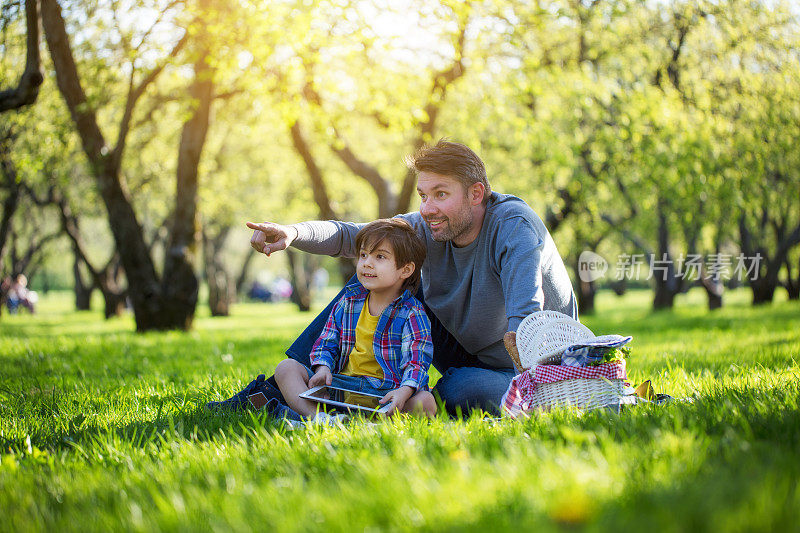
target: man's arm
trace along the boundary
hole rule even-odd
[[[357,233],[365,224],[361,224],[337,221],[313,221],[297,223],[290,225],[282,225],[269,222],[259,223],[248,222],[247,226],[255,231],[251,239],[251,245],[255,250],[268,256],[273,252],[283,250],[290,246],[306,252],[323,255],[351,257],[356,257],[355,242]]]
[[[255,231],[251,239],[251,245],[256,251],[264,253],[268,256],[275,251],[283,250],[289,246],[293,246],[299,250],[320,255],[340,256],[353,258],[357,256],[357,251],[355,247],[356,235],[367,223],[355,223],[329,220],[331,221],[309,221],[286,225],[282,225],[269,222],[259,223],[248,222],[247,226]],[[418,211],[395,216],[407,221],[417,232],[421,239],[425,239],[425,224]]]
[[[541,255],[544,245],[544,237],[538,234],[531,223],[523,217],[513,217],[503,222],[503,229],[498,235],[495,253],[496,264],[499,270],[505,303],[506,314],[509,321],[508,331],[516,331],[522,320],[528,315],[544,308],[544,295],[542,285]]]

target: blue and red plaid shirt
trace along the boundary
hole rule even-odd
[[[406,385],[418,390],[428,388],[428,370],[432,361],[433,351],[430,322],[421,303],[407,289],[385,309],[380,316],[373,338],[373,349],[376,359],[384,374],[384,379],[364,376],[376,388],[395,388]],[[325,365],[335,373],[341,373],[346,367],[356,339],[356,324],[369,292],[358,282],[346,287],[345,295],[335,304],[320,336],[312,348],[310,360],[312,366]]]

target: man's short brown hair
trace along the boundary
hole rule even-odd
[[[379,219],[368,224],[360,230],[356,237],[356,247],[359,252],[363,249],[370,253],[380,244],[385,241],[389,242],[393,249],[396,267],[399,269],[409,263],[413,263],[415,267],[414,271],[404,282],[402,286],[403,290],[407,289],[413,293],[419,288],[421,279],[421,268],[426,256],[426,249],[425,245],[411,225],[403,219],[393,218],[389,219]]]
[[[476,183],[482,183],[485,189],[483,203],[487,203],[491,194],[491,189],[483,162],[478,155],[465,145],[444,139],[440,139],[435,145],[427,145],[418,150],[415,154],[406,160],[407,166],[417,172],[430,172],[441,175],[454,177],[466,188]]]

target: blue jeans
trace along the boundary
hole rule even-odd
[[[515,374],[514,369],[498,369],[485,364],[459,344],[426,305],[425,309],[430,320],[433,345],[433,365],[443,376],[433,388],[433,393],[443,401],[446,409],[452,415],[458,415],[459,411],[465,413],[474,408],[479,408],[490,413],[500,414],[500,401]],[[286,355],[310,368],[310,351],[321,333],[334,305],[344,294],[343,288],[323,311],[319,314],[286,351]],[[421,288],[415,296],[424,304],[424,297]],[[346,285],[356,281],[355,275]]]

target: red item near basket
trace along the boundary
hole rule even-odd
[[[502,400],[502,405],[506,415],[515,417],[538,408],[546,409],[556,405],[572,404],[578,407],[591,407],[603,404],[606,400],[611,401],[618,397],[617,392],[621,393],[622,381],[627,379],[625,360],[591,367],[572,367],[557,365],[537,365],[513,378],[509,388]],[[608,388],[610,382],[621,390],[617,391]]]

